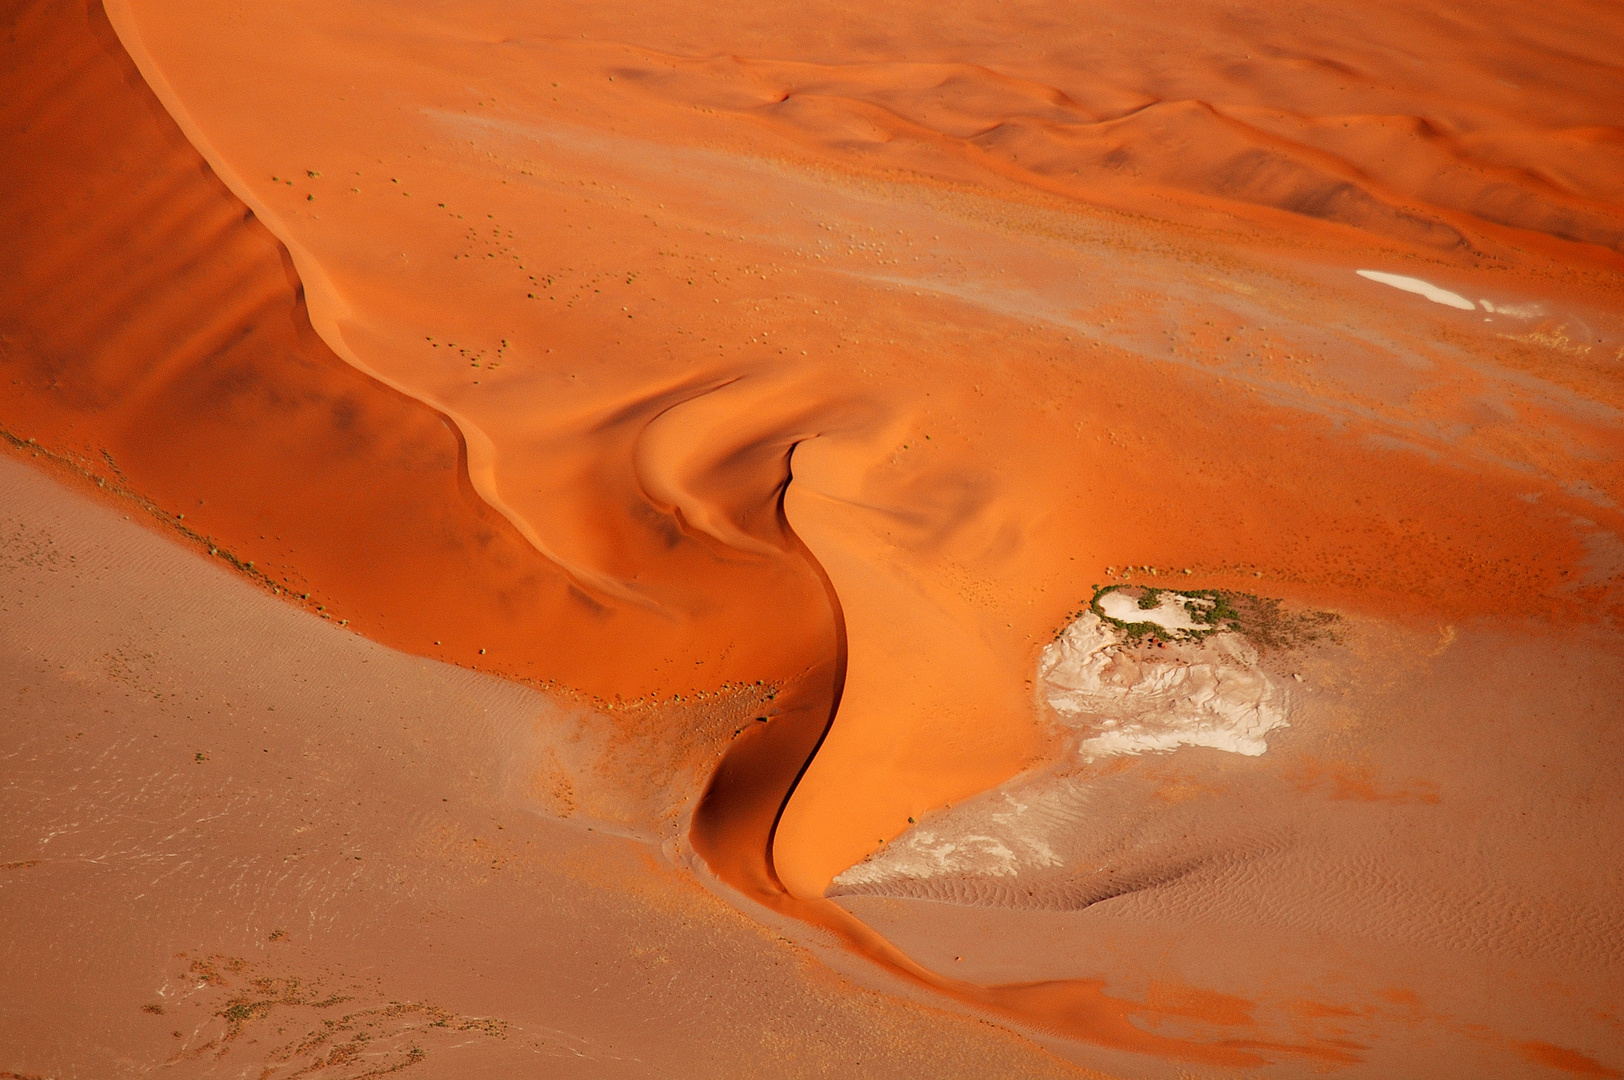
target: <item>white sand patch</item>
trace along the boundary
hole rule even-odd
[[[1063,723],[1085,735],[1078,749],[1086,758],[1172,749],[1182,745],[1205,746],[1250,756],[1266,752],[1266,733],[1288,724],[1286,692],[1259,667],[1257,651],[1236,633],[1217,633],[1197,643],[1175,644],[1162,655],[1148,656],[1126,645],[1121,633],[1089,611],[1070,626],[1059,639],[1044,650],[1040,663],[1041,694]]]
[[[1148,622],[1172,631],[1211,630],[1210,626],[1194,618],[1186,605],[1210,608],[1214,601],[1200,597],[1191,598],[1174,593],[1163,593],[1156,607],[1146,609],[1140,607],[1136,599],[1120,591],[1110,591],[1099,597],[1099,607],[1109,617],[1127,623]]]
[[[1039,790],[1005,791],[981,797],[992,802],[945,815],[940,821],[913,827],[878,852],[832,879],[836,889],[880,885],[900,879],[921,880],[945,876],[1010,877],[1032,869],[1062,865],[1063,860],[1048,841],[1058,825],[1066,825],[1068,816],[1074,819],[1079,795],[1047,783]]]
[[[1496,304],[1487,299],[1482,299],[1478,302],[1484,310],[1491,313],[1506,315],[1521,319],[1531,319],[1539,317],[1545,314],[1544,306],[1536,303],[1516,304]]]
[[[1474,302],[1458,294],[1434,285],[1422,279],[1372,270],[1359,269],[1355,272],[1360,276],[1404,291],[1418,294],[1431,301],[1463,310],[1477,310]]]

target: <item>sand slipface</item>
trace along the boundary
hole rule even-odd
[[[0,191],[0,249],[21,283],[0,296],[0,428],[266,589],[395,648],[549,686],[583,710],[526,750],[525,805],[634,834],[760,918],[851,950],[875,984],[1035,1031],[1075,1059],[1138,1076],[1205,1068],[1294,1076],[1328,1066],[1422,1076],[1397,1048],[1414,1030],[1480,1071],[1615,1069],[1606,1019],[1556,1005],[1614,994],[1617,862],[1599,840],[1617,821],[1593,747],[1607,733],[1621,598],[1621,207],[1616,18],[1587,6],[1225,8],[759,5],[289,3],[255,8],[120,1],[36,5],[10,15],[3,147],[25,181]],[[1140,648],[1100,637],[1078,609],[1103,581],[1166,586],[1258,595],[1250,637]],[[1268,601],[1342,613],[1361,634],[1322,656],[1284,635]],[[1503,688],[1546,687],[1454,709],[1465,654]],[[1541,770],[1512,771],[1479,749],[1528,731],[1519,753]],[[997,949],[960,960],[987,915]],[[1436,851],[1475,851],[1453,878]],[[1060,919],[1022,951],[1034,914]]]

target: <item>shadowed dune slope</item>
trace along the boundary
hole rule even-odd
[[[211,172],[147,89],[95,3],[7,4],[0,72],[0,133],[8,180],[0,192],[0,258],[7,267],[0,311],[0,425],[17,437],[78,458],[89,470],[154,502],[163,521],[183,525],[261,572],[266,582],[339,614],[377,639],[425,653],[441,638],[445,655],[472,659],[486,639],[500,636],[508,648],[492,648],[491,667],[521,675],[543,674],[525,645],[539,630],[531,594],[562,591],[560,577],[468,488],[456,432],[431,411],[369,379],[338,359],[310,328],[299,283],[281,246]]]
[[[620,645],[639,638],[680,642],[687,634],[682,618],[633,606],[611,609],[589,597],[471,488],[459,431],[442,416],[342,362],[310,328],[301,284],[284,249],[203,162],[137,74],[97,3],[8,4],[6,54],[0,65],[0,125],[9,182],[0,193],[0,258],[8,265],[0,310],[0,426],[153,503],[160,520],[251,567],[265,584],[397,647],[533,680],[567,675],[586,692],[634,694],[645,665]],[[751,603],[772,596],[783,568],[746,565]],[[754,677],[785,678],[800,670],[756,654]],[[669,547],[667,530],[643,528],[644,544]],[[641,420],[660,412],[651,401]]]

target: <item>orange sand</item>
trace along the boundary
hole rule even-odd
[[[861,925],[819,900],[830,879],[927,812],[1009,778],[1047,749],[1029,700],[1036,654],[1110,565],[1410,620],[1500,616],[1617,621],[1624,601],[1597,554],[1618,530],[1621,207],[1618,106],[1608,92],[1621,31],[1602,6],[1474,9],[1476,22],[1399,7],[1075,9],[1039,4],[871,9],[819,3],[725,12],[703,5],[316,4],[263,7],[115,0],[108,13],[145,80],[222,182],[289,251],[322,343],[391,390],[355,381],[308,338],[266,370],[305,372],[310,401],[355,400],[370,433],[423,432],[417,456],[372,439],[289,492],[281,446],[319,447],[331,405],[286,425],[271,401],[221,416],[205,451],[161,448],[160,441],[211,429],[187,396],[143,413],[150,387],[121,364],[189,360],[187,322],[162,323],[128,353],[116,335],[160,310],[121,294],[102,319],[49,318],[25,297],[6,318],[42,340],[71,322],[82,336],[21,350],[34,382],[7,390],[5,426],[80,447],[154,447],[137,486],[177,512],[206,487],[243,500],[207,527],[249,554],[269,502],[290,557],[339,617],[391,644],[619,698],[689,696],[758,680],[784,686],[775,716],[735,743],[695,820],[694,848],[738,889],[866,942]],[[264,238],[194,166],[160,118],[146,122],[175,159],[165,181],[195,185],[257,252],[258,288],[298,324]],[[31,235],[80,237],[28,272],[32,296],[100,295],[85,257],[99,237],[47,223]],[[1063,1006],[945,983],[973,1000],[1031,1017],[1076,1014],[1073,1030],[1122,1043],[1081,985]],[[1419,276],[1465,296],[1542,309],[1528,318],[1459,311],[1356,277],[1361,267]],[[129,199],[108,179],[85,196],[125,228],[174,203]],[[54,379],[48,356],[101,351],[119,377]],[[457,428],[477,503],[460,496],[438,414]],[[123,250],[133,268],[188,241],[168,234]],[[176,290],[181,312],[228,311],[199,285]],[[105,129],[124,139],[145,106],[127,99]],[[109,137],[61,119],[89,154]],[[92,55],[79,35],[41,55]]]
[[[791,892],[806,897],[921,811],[1005,778],[1040,749],[1024,692],[1035,649],[1108,563],[1194,566],[1203,585],[1243,580],[1222,570],[1243,563],[1315,600],[1448,613],[1539,608],[1582,549],[1565,517],[1600,509],[1552,491],[1536,504],[1514,496],[1578,479],[1615,490],[1614,463],[1581,461],[1617,431],[1553,390],[1516,390],[1480,367],[1508,328],[1400,302],[1353,276],[1286,283],[1310,270],[1279,256],[1234,257],[1220,285],[1196,238],[1167,233],[1168,255],[1131,249],[1113,221],[916,182],[886,189],[823,172],[850,138],[817,126],[816,159],[805,158],[731,88],[751,62],[651,66],[648,49],[750,58],[772,48],[841,59],[863,29],[808,9],[726,26],[672,6],[624,46],[602,31],[613,9],[532,11],[494,4],[403,16],[364,5],[283,6],[239,20],[212,6],[127,3],[112,9],[148,80],[221,175],[290,246],[323,334],[364,368],[456,419],[472,448],[474,485],[608,612],[664,611],[683,624],[682,644],[633,635],[639,672],[566,671],[565,678],[600,692],[671,694],[759,675],[766,655],[828,655],[814,593],[717,613],[695,610],[765,588],[723,574],[798,578],[774,508],[792,466],[784,511],[830,577],[843,609],[848,649],[840,720],[778,827],[774,864]],[[1509,257],[1445,248],[1452,281],[1539,298],[1551,289]],[[1017,79],[1059,75],[1038,58],[963,54],[978,36],[949,18],[919,44]],[[914,173],[962,184],[932,138],[888,140]],[[842,102],[889,95],[894,67],[869,68],[859,48]],[[1611,294],[1608,276],[1574,279],[1568,290],[1592,323]],[[896,91],[941,96],[957,76],[935,70]],[[966,91],[992,121],[1012,104],[990,91]],[[1526,431],[1563,432],[1570,446],[1523,447]],[[1541,562],[1520,566],[1529,534],[1549,536]],[[1400,265],[1370,234],[1357,258]],[[1304,218],[1299,231],[1325,245],[1342,234]],[[1553,122],[1550,107],[1511,114],[1523,125]],[[1096,347],[1117,322],[1129,348]],[[1098,33],[1083,20],[1053,47]],[[1398,354],[1372,379],[1370,352]],[[988,42],[1032,40],[1017,24]],[[1408,482],[1396,491],[1384,481],[1400,461]],[[1615,253],[1596,247],[1586,261],[1614,266]],[[1313,480],[1294,466],[1315,445]],[[1352,320],[1360,330],[1328,336],[1324,326]],[[995,174],[980,188],[1014,198]],[[1510,412],[1483,417],[1485,395]]]

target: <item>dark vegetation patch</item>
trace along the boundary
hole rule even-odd
[[[1338,644],[1342,639],[1341,616],[1325,611],[1287,609],[1281,599],[1260,597],[1242,593],[1225,593],[1228,603],[1235,612],[1239,631],[1262,649],[1289,650],[1323,642]]]
[[[1331,612],[1287,609],[1283,600],[1233,591],[1205,589],[1182,590],[1120,584],[1097,586],[1087,604],[1067,614],[1066,625],[1090,611],[1105,623],[1120,631],[1130,644],[1201,640],[1222,631],[1239,633],[1264,650],[1290,650],[1322,642],[1341,643],[1341,616]],[[1172,630],[1150,621],[1128,621],[1107,615],[1099,604],[1102,596],[1118,590],[1135,599],[1138,609],[1148,611],[1161,607],[1167,594],[1180,598],[1192,621],[1202,625],[1198,629]],[[1054,634],[1057,641],[1065,627]]]
[[[1219,631],[1241,629],[1238,614],[1229,601],[1230,594],[1216,590],[1176,590],[1126,585],[1097,586],[1087,608],[1104,622],[1123,632],[1129,642],[1136,643],[1147,639],[1152,643],[1163,641],[1199,641]],[[1202,629],[1172,630],[1150,621],[1130,622],[1106,615],[1100,605],[1101,598],[1113,591],[1121,591],[1130,596],[1137,592],[1136,603],[1140,610],[1153,610],[1162,605],[1165,596],[1170,594],[1181,599],[1192,621],[1202,625]]]

